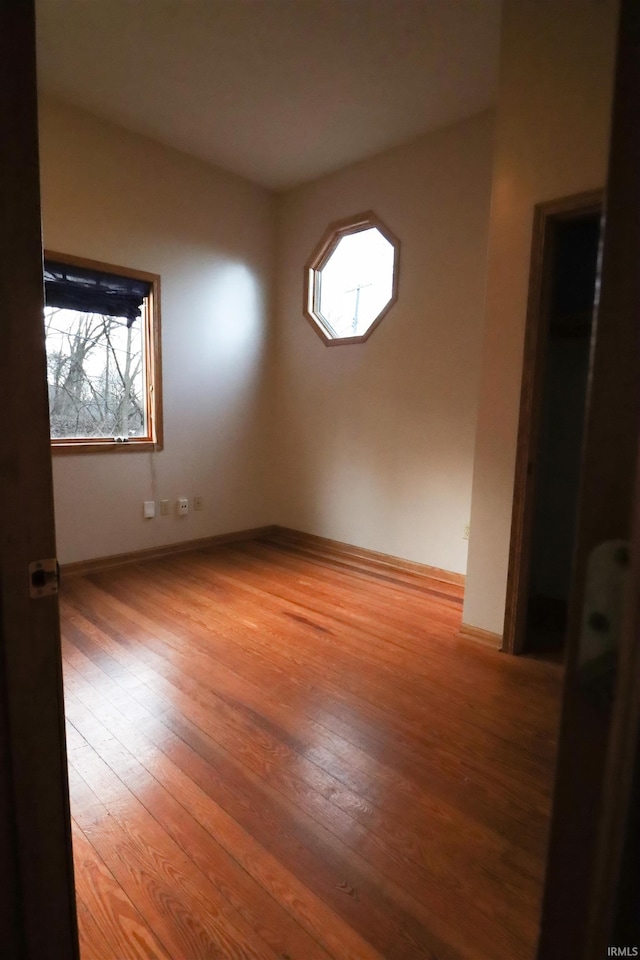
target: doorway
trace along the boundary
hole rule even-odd
[[[602,198],[599,191],[538,206],[535,212],[529,302],[525,342],[505,628],[505,650],[557,660],[562,659],[571,576],[587,388],[599,242]]]

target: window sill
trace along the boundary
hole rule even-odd
[[[162,444],[148,439],[130,439],[126,441],[104,440],[67,440],[57,440],[51,442],[51,451],[53,456],[64,455],[149,452],[156,452],[162,450]]]

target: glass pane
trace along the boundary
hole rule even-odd
[[[137,320],[128,329],[126,319],[45,306],[45,323],[51,439],[92,439],[122,437],[143,437],[147,435],[145,404],[144,319]]]
[[[377,228],[370,228],[343,237],[319,275],[319,311],[328,323],[337,338],[360,336],[367,331],[390,300],[393,287],[394,247]]]

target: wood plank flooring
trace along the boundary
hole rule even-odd
[[[532,960],[535,952],[559,708],[561,671],[556,665],[508,657],[455,637],[461,618],[461,588],[282,535],[123,567],[62,583],[61,606],[73,836],[82,960],[423,960]]]

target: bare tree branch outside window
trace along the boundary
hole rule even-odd
[[[52,439],[89,438],[124,438],[145,436],[146,428],[144,365],[144,322],[140,320],[127,327],[126,319],[45,306],[45,320],[51,435]]]

